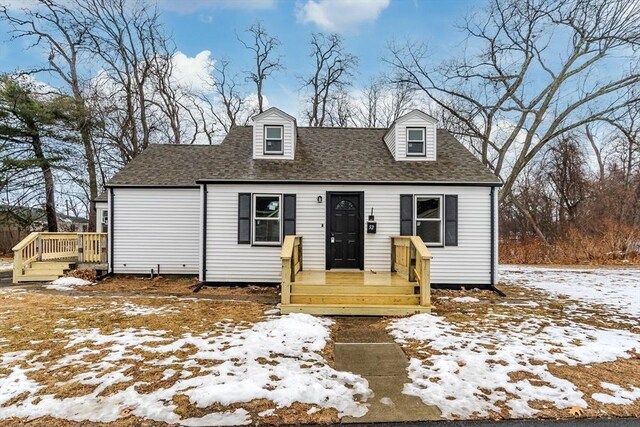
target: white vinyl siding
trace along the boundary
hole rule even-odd
[[[296,194],[296,234],[303,236],[303,265],[306,270],[325,270],[325,251],[326,191],[364,191],[365,202],[363,231],[365,238],[365,270],[389,271],[390,267],[391,236],[400,234],[400,194],[436,194],[440,195],[453,194],[458,195],[458,246],[430,248],[433,258],[431,265],[433,283],[472,285],[487,285],[490,281],[490,189],[485,187],[371,185],[340,185],[240,184],[226,185],[208,184],[207,225],[207,282],[281,282],[280,247],[263,247],[237,243],[238,209],[238,193],[259,193]],[[365,225],[372,208],[377,226],[377,234],[366,234]],[[318,196],[322,196],[322,203],[318,203]]]
[[[200,259],[200,224],[201,194],[199,188],[150,188],[146,189],[122,188],[114,188],[114,234],[113,238],[114,250],[113,269],[114,273],[131,274],[149,274],[152,268],[156,271],[160,264],[160,274],[198,274]]]
[[[393,157],[396,158],[397,155],[396,150],[396,133],[393,129],[392,131],[387,132],[384,137],[384,141]]]
[[[265,158],[274,159],[293,159],[295,152],[295,145],[296,133],[294,121],[276,111],[271,111],[264,114],[254,120],[253,127],[253,159]],[[283,146],[282,154],[268,154],[264,152],[265,142],[265,126],[282,126],[283,130]]]
[[[108,206],[108,202],[102,201],[95,203],[96,217],[96,231],[99,232],[104,232],[104,233],[108,232]],[[102,222],[106,217],[107,222]]]
[[[421,112],[412,112],[400,118],[395,125],[397,153],[396,159],[410,161],[432,161],[436,160],[436,123],[434,119],[426,118]],[[425,128],[425,146],[426,156],[407,155],[407,128]]]

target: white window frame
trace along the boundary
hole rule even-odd
[[[265,155],[282,155],[284,152],[284,125],[264,125],[263,151]],[[277,139],[271,138],[267,138],[267,130],[271,128],[277,128],[281,130],[280,139],[280,145],[281,149],[278,151],[273,151],[267,150],[267,140],[273,141],[277,141]]]
[[[251,213],[252,221],[252,231],[251,235],[252,241],[252,245],[263,246],[280,246],[282,243],[282,231],[283,223],[282,219],[283,213],[282,194],[276,194],[260,193],[252,195],[252,209]],[[279,221],[279,226],[278,241],[269,242],[261,241],[256,241],[255,236],[256,238],[256,220]],[[256,217],[256,208],[257,204],[255,200],[259,197],[277,197],[279,205],[278,218],[260,218]]]
[[[106,232],[108,229],[108,209],[102,209],[101,212],[100,218],[101,232]]]
[[[413,156],[422,157],[426,156],[426,127],[406,127],[406,155],[411,157]],[[409,152],[409,142],[413,143],[422,142],[422,151],[419,153],[413,153]],[[409,140],[409,131],[414,131],[419,129],[422,133],[422,140]]]
[[[414,210],[413,214],[414,216],[413,227],[414,235],[417,235],[417,228],[418,222],[427,221],[433,221],[431,222],[440,221],[440,242],[423,242],[428,246],[444,246],[444,240],[443,242],[444,232],[444,196],[436,194],[421,194],[414,196]],[[418,209],[418,198],[435,198],[439,199],[439,219],[431,218],[419,218],[417,213]]]

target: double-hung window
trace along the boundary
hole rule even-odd
[[[425,128],[407,128],[407,156],[426,156]]]
[[[415,222],[415,227],[416,235],[420,236],[426,245],[443,245],[442,237],[443,233],[443,197],[438,195],[430,196],[424,195],[416,196],[415,205],[416,209]]]
[[[283,154],[283,126],[278,126],[268,125],[264,127],[264,154]]]
[[[253,201],[254,212],[253,213],[253,244],[260,245],[276,245],[281,243],[281,195],[255,194]]]
[[[108,211],[107,209],[103,209],[101,215],[101,232],[107,232],[108,228]]]

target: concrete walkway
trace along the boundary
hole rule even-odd
[[[408,361],[403,351],[384,330],[372,326],[380,319],[362,318],[337,319],[339,326],[334,345],[334,357],[336,369],[353,372],[366,378],[374,396],[368,400],[369,410],[365,416],[358,418],[348,417],[342,418],[341,423],[392,422],[440,420],[440,412],[437,407],[424,404],[419,398],[402,394],[404,384],[409,382],[406,370]]]

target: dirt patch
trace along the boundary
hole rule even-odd
[[[105,293],[117,295],[160,295],[185,296],[197,298],[204,297],[212,299],[234,299],[276,305],[279,301],[279,287],[274,285],[252,285],[244,286],[222,285],[215,286],[209,285],[200,288],[198,292],[194,292],[199,284],[198,279],[194,277],[161,277],[149,278],[137,276],[123,276],[119,275],[107,278],[90,287],[78,287],[76,291],[86,293]]]

